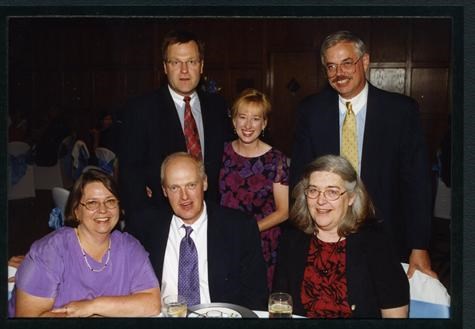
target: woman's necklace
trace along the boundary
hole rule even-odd
[[[92,268],[87,259],[86,253],[83,247],[82,246],[79,236],[79,231],[78,233],[77,227],[75,230],[79,245],[85,262],[90,271],[95,272],[102,272],[108,265],[110,260],[111,246],[111,239],[109,236],[109,244],[107,252],[107,257],[105,262],[101,268],[100,269],[96,269]]]
[[[320,244],[320,250],[319,255],[321,266],[324,268],[319,270],[319,271],[322,276],[328,276],[329,270],[327,266],[328,263],[331,259],[335,252],[339,247],[339,244],[342,238],[343,237],[339,237],[338,241],[335,244],[330,254],[326,260],[326,263],[322,257],[323,246],[324,245]],[[317,239],[318,241],[318,238],[315,234],[315,236]]]

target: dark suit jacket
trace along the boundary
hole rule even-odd
[[[373,225],[362,229],[358,232],[347,236],[346,255],[346,273],[349,305],[353,308],[352,317],[357,318],[381,318],[381,309],[398,307],[409,304],[409,285],[407,277],[397,257],[386,240],[383,232]],[[307,259],[311,236],[293,228],[285,231],[281,239],[273,287],[273,291],[284,291],[293,295],[294,313],[305,316],[306,313],[301,302],[301,286]]]
[[[361,167],[361,177],[376,206],[377,217],[384,219],[386,231],[390,233],[397,251],[401,255],[401,259],[405,261],[410,249],[428,249],[430,240],[431,216],[431,201],[430,170],[427,157],[427,152],[419,117],[418,104],[412,99],[403,95],[384,91],[369,85]],[[320,156],[328,154],[339,154],[340,150],[338,94],[329,86],[319,94],[311,96],[304,101],[299,109],[299,116],[295,135],[290,172],[291,187],[297,183],[305,165]]]
[[[211,302],[221,302],[237,304],[253,309],[265,310],[268,296],[266,277],[266,269],[262,254],[259,234],[256,221],[252,218],[236,210],[220,207],[212,203],[207,203],[208,221],[207,239],[208,259],[208,277]],[[173,214],[170,208],[161,207],[157,209],[150,208],[140,213],[141,220],[125,227],[131,234],[138,238],[150,254],[150,260],[161,283],[164,263],[163,265],[171,221]]]
[[[160,184],[160,166],[165,157],[172,153],[180,151],[186,151],[186,142],[173,99],[167,85],[150,94],[130,100],[123,112],[121,117],[119,160],[121,199],[127,215],[127,222],[134,221],[134,210],[141,209],[151,204],[158,206],[167,203],[163,195]],[[232,137],[231,121],[228,115],[227,105],[221,96],[198,92],[202,114],[204,133],[204,157],[205,169],[208,176],[208,185],[207,198],[211,200],[218,200],[218,179],[222,158],[224,143]],[[153,191],[153,196],[151,200],[146,197],[145,186],[149,186]]]

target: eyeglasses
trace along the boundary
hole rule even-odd
[[[339,65],[342,72],[351,74],[355,72],[357,63],[360,61],[363,56],[361,56],[354,62],[351,60],[345,61],[339,64],[335,64],[331,63],[326,65],[326,69],[327,75],[328,77],[332,77],[336,75]]]
[[[170,192],[175,194],[179,192],[181,190],[181,186],[179,185],[171,185],[166,187]],[[197,189],[198,183],[194,182],[192,183],[188,183],[185,185],[184,186],[187,191],[193,191]]]
[[[201,60],[193,59],[191,59],[186,61],[174,60],[167,60],[166,63],[175,69],[180,68],[181,68],[182,65],[186,63],[187,67],[197,67],[201,62]]]
[[[87,209],[91,211],[97,211],[100,207],[101,204],[104,204],[105,208],[110,209],[108,210],[114,209],[118,207],[119,202],[116,198],[112,198],[106,200],[102,202],[95,200],[89,200],[83,203],[81,202],[79,203]]]
[[[320,195],[321,192],[327,201],[334,201],[338,200],[341,196],[347,192],[346,190],[342,192],[340,192],[340,190],[331,188],[321,191],[314,187],[310,186],[305,189],[304,192],[307,198],[313,199],[317,199]]]

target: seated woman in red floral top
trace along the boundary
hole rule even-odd
[[[252,216],[256,219],[260,231],[262,251],[267,267],[267,278],[269,291],[271,288],[277,255],[278,244],[281,231],[279,224],[288,219],[288,159],[283,153],[265,142],[261,139],[268,122],[268,117],[271,110],[271,103],[266,95],[254,89],[246,89],[238,96],[232,107],[232,121],[238,139],[224,145],[223,161],[219,179],[220,202],[221,206],[240,210]]]
[[[290,219],[296,228],[288,231],[282,236],[276,270],[273,290],[291,293],[294,300],[294,313],[313,318],[404,318],[408,316],[409,293],[409,285],[407,277],[397,257],[392,251],[387,237],[374,217],[374,207],[362,182],[349,162],[341,156],[326,155],[315,160],[307,166],[301,180],[292,191],[293,203],[290,213]]]

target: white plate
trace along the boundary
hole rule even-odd
[[[216,317],[217,318],[257,318],[257,315],[252,311],[247,308],[238,305],[226,303],[212,303],[208,304],[204,304],[196,305],[189,307],[189,312],[188,317],[191,318],[202,318],[200,317],[212,318]]]

